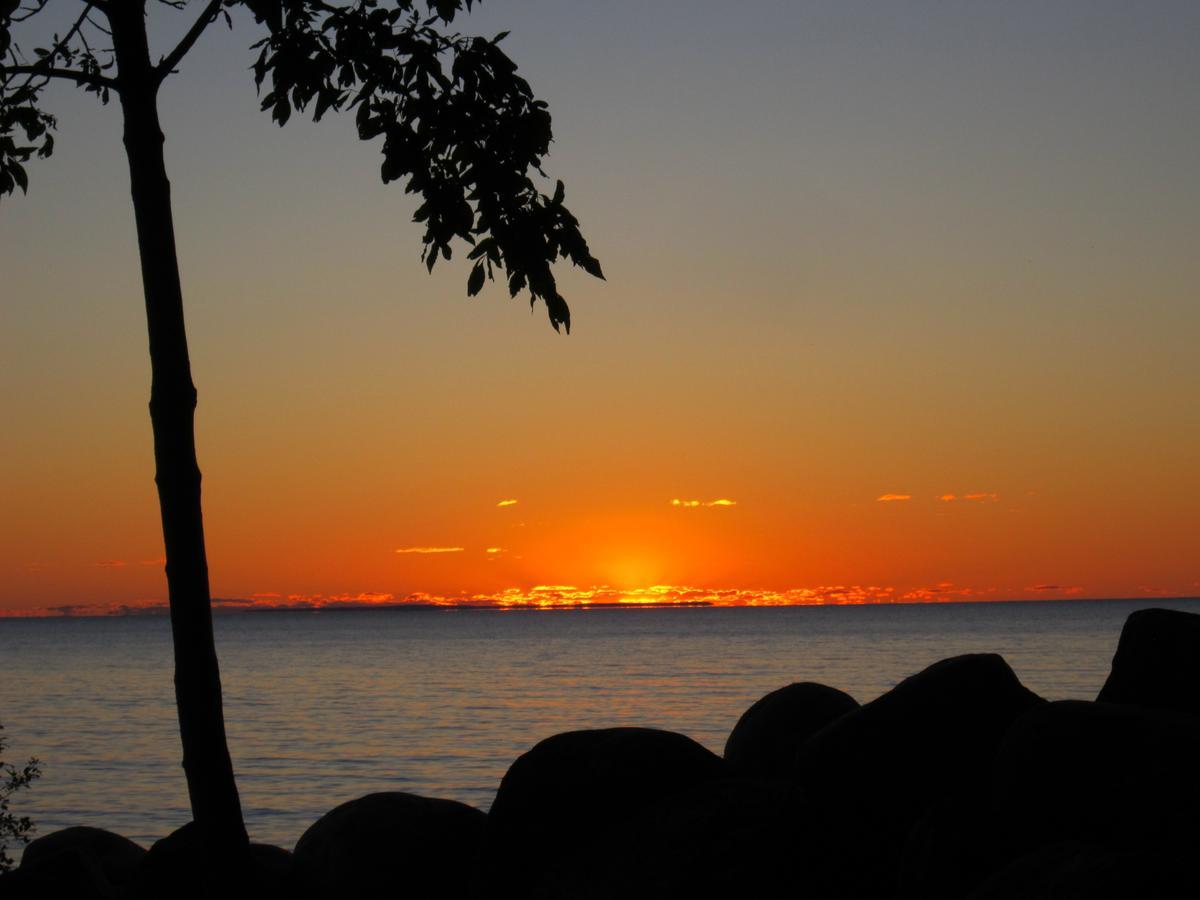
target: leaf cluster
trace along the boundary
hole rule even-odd
[[[34,829],[34,825],[28,816],[17,816],[9,811],[10,800],[13,794],[30,786],[41,774],[38,759],[31,759],[20,769],[4,762],[2,755],[7,745],[5,739],[0,735],[0,872],[8,871],[13,867],[14,861],[7,853],[10,841],[27,844]],[[0,724],[0,732],[4,728]]]
[[[52,79],[70,74],[70,80],[87,91],[95,94],[106,104],[109,99],[109,79],[103,74],[114,66],[111,49],[94,49],[87,35],[88,27],[105,29],[91,20],[95,4],[86,2],[74,23],[63,35],[54,34],[48,46],[37,46],[28,57],[12,36],[12,24],[30,19],[45,8],[49,0],[33,0],[31,7],[23,7],[20,0],[0,0],[0,197],[12,194],[18,186],[25,193],[28,188],[28,177],[24,164],[35,155],[44,159],[53,153],[56,119],[38,106],[41,92]]]
[[[474,262],[466,287],[471,296],[500,271],[512,296],[528,288],[532,302],[544,301],[553,327],[571,327],[569,310],[557,287],[551,264],[563,258],[602,279],[602,271],[564,202],[565,188],[559,181],[550,196],[533,183],[552,142],[551,116],[500,46],[504,33],[493,38],[467,37],[443,29],[473,0],[428,0],[423,9],[413,0],[360,0],[340,7],[313,0],[247,0],[247,6],[269,27],[269,36],[255,45],[261,51],[253,67],[263,106],[281,126],[298,110],[319,121],[328,111],[351,111],[361,140],[381,139],[383,182],[404,181],[405,191],[421,198],[413,219],[425,226],[422,259],[431,271],[439,258],[450,260],[455,239],[472,246],[467,258]]]
[[[208,0],[179,44],[146,74],[116,73],[111,47],[92,48],[97,34],[112,37],[105,25],[112,4],[131,0],[84,0],[74,25],[28,59],[11,38],[11,23],[29,19],[44,9],[50,0],[0,0],[0,198],[29,186],[24,164],[35,154],[44,157],[53,152],[55,119],[38,106],[40,92],[53,79],[70,81],[107,103],[111,93],[129,87],[129,78],[149,78],[153,90],[171,73],[205,30],[220,17],[232,26],[229,8],[245,6],[268,33],[252,47],[259,52],[252,68],[263,106],[282,127],[298,111],[320,121],[329,111],[351,113],[360,139],[381,143],[383,182],[399,181],[420,200],[413,219],[424,226],[422,260],[431,271],[439,258],[449,260],[457,240],[469,245],[467,295],[477,295],[488,279],[503,278],[512,296],[528,289],[532,305],[541,298],[554,328],[570,327],[570,313],[551,268],[558,259],[568,260],[599,279],[605,277],[565,202],[564,183],[543,194],[533,177],[546,178],[542,165],[553,138],[550,113],[501,47],[505,32],[491,39],[464,36],[448,30],[459,16],[481,0]],[[186,0],[160,0],[160,4],[182,10]]]

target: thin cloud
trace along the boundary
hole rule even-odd
[[[1176,592],[1170,589],[1158,586],[1141,585],[1137,588],[1142,594],[1160,597],[1168,597],[1175,596]]]
[[[401,554],[438,554],[463,552],[465,548],[456,546],[454,547],[443,547],[418,546],[414,547],[397,548],[394,553]]]
[[[940,496],[938,500],[945,502],[951,502],[957,499],[956,495],[952,493],[947,493]]]
[[[1059,593],[1069,595],[1079,594],[1083,590],[1081,586],[1071,585],[1045,584],[1036,584],[1025,588],[1027,592],[1050,593]]]
[[[519,501],[516,499],[502,499],[495,505],[498,507],[508,507],[516,505]]]
[[[876,498],[876,502],[897,502],[908,501],[912,499],[911,495],[895,493],[886,493]]]
[[[945,581],[932,585],[914,588],[901,595],[902,600],[912,602],[930,602],[963,601],[987,599],[998,591],[997,587],[976,587],[956,585],[952,582]]]
[[[737,505],[737,501],[726,498],[722,498],[706,501],[695,499],[683,499],[675,498],[670,501],[670,505],[677,508],[686,508],[690,509],[697,508],[732,507]]]
[[[107,560],[94,563],[94,567],[110,569],[127,567],[128,563],[124,560],[115,559],[111,560]]]
[[[967,501],[980,501],[993,502],[998,500],[998,492],[976,492],[963,495],[963,499]]]
[[[494,555],[499,554],[506,552],[505,548],[497,547],[490,547],[486,549],[486,553]]]
[[[410,601],[387,592],[368,592],[333,594],[307,594],[295,593],[284,595],[274,592],[259,592],[251,595],[249,599],[235,598],[213,599],[214,608],[223,611],[289,609],[306,610],[349,608],[364,608],[395,605]]]

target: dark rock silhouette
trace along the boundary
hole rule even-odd
[[[800,747],[807,739],[842,715],[860,707],[858,702],[849,695],[837,689],[813,682],[800,682],[791,684],[765,695],[743,713],[727,740],[724,750],[724,759],[741,775],[766,778],[791,778],[794,772],[796,757]]]
[[[905,900],[957,900],[1016,858],[1022,848],[992,808],[988,790],[985,784],[970,793],[958,793],[935,804],[912,828],[905,843],[899,869],[899,896]]]
[[[1073,839],[1104,845],[1167,847],[1200,839],[1200,780],[1195,769],[1200,756],[1200,720],[1186,714],[1131,706],[1080,701],[1059,701],[1028,712],[1014,725],[995,759],[992,787],[993,803],[1004,818],[1032,846]]]
[[[1145,850],[1111,850],[1077,842],[1050,845],[1021,858],[995,875],[967,896],[967,900],[1138,900],[1192,900],[1200,895],[1200,882],[1195,864],[1186,857]]]
[[[232,892],[239,896],[270,899],[284,897],[284,880],[291,854],[280,847],[250,842],[247,856],[232,870],[213,863],[202,833],[195,822],[190,822],[169,835],[155,842],[143,859],[129,895],[134,900],[160,900],[167,897],[177,900],[206,900],[210,898],[226,898]]]
[[[1200,614],[1156,608],[1136,611],[1128,617],[1122,630],[1110,674],[1097,699],[1102,701],[1176,710],[1200,715]]]
[[[76,826],[49,833],[32,841],[25,849],[19,869],[0,884],[0,896],[7,898],[48,898],[68,897],[82,900],[119,897],[133,881],[146,849],[122,836],[99,828]]]
[[[488,817],[491,856],[498,873],[513,887],[513,881],[523,891],[534,890],[576,865],[572,857],[582,849],[591,875],[605,872],[628,846],[619,836],[627,823],[655,804],[685,790],[723,777],[728,769],[720,758],[683,734],[644,728],[614,728],[568,732],[544,740],[514,762],[504,777]]]
[[[621,829],[620,839],[624,849],[604,875],[602,896],[629,898],[766,897],[807,896],[814,882],[813,861],[805,849],[808,835],[815,829],[797,792],[783,783],[730,777],[696,785],[652,805]]]
[[[797,763],[797,780],[817,816],[828,823],[829,831],[856,834],[855,841],[829,841],[828,854],[842,857],[848,879],[844,896],[889,894],[894,891],[901,855],[911,829],[937,803],[957,794],[983,790],[988,780],[991,760],[1012,722],[1026,710],[1045,702],[1023,686],[1000,655],[977,653],[943,660],[908,678],[877,699],[837,719],[802,746]]]
[[[455,801],[428,798],[400,792],[373,793],[340,805],[310,825],[296,845],[288,878],[289,896],[300,898],[372,898],[388,896],[454,898],[472,898],[482,894],[478,881],[487,817],[482,811]]]
[[[83,826],[75,826],[48,833],[30,842],[23,854],[22,865],[27,866],[37,865],[51,860],[59,854],[67,852],[80,852],[93,857],[111,882],[120,884],[131,880],[147,850],[135,842],[113,832],[98,828]]]

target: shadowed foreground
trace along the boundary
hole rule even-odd
[[[235,886],[213,886],[193,826],[185,826],[146,849],[100,828],[71,828],[43,836],[27,847],[20,869],[0,878],[2,898],[131,898],[239,896],[291,898],[448,897],[514,896],[552,898],[753,896],[811,898],[1192,898],[1200,896],[1200,871],[1193,860],[1200,832],[1200,785],[1193,773],[1200,751],[1200,615],[1168,610],[1143,610],[1126,621],[1110,675],[1096,702],[1047,702],[1024,687],[1000,655],[979,654],[943,659],[863,706],[835,688],[805,682],[784,687],[759,700],[739,719],[720,758],[684,735],[650,729],[618,728],[571,732],[547,738],[511,764],[489,814],[459,803],[398,793],[374,794],[343,804],[313,823],[291,852],[253,844],[251,865]]]

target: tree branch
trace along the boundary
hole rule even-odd
[[[222,5],[222,0],[210,0],[206,7],[177,45],[168,55],[161,60],[154,70],[156,80],[159,84],[165,79],[193,46],[200,36],[215,19]]]
[[[5,76],[16,74],[24,74],[36,77],[54,78],[71,81],[77,84],[97,87],[119,92],[119,87],[115,79],[70,69],[51,68],[35,65],[0,66],[0,72]]]

